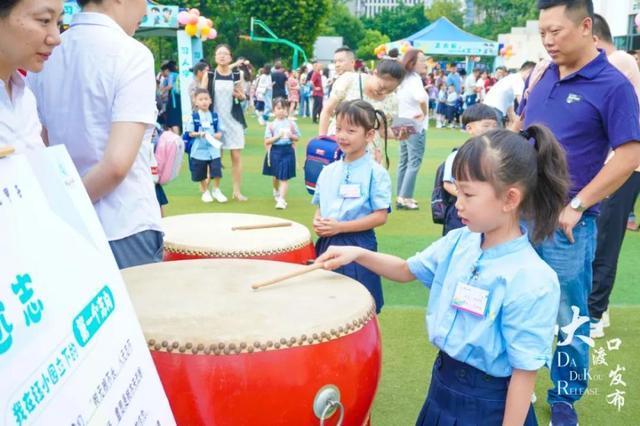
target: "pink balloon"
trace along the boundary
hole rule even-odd
[[[190,19],[190,17],[189,13],[185,11],[182,11],[178,13],[177,18],[179,24],[184,25],[188,24]]]
[[[637,14],[635,18],[635,22],[636,26],[640,27],[640,13],[638,14]]]
[[[189,14],[190,13],[199,17],[200,15],[200,11],[198,9],[194,8],[193,8],[189,10]]]
[[[198,22],[198,16],[190,13],[189,15],[188,24],[191,24],[196,25]]]
[[[210,40],[212,40],[216,38],[217,36],[217,31],[214,29],[212,27],[207,37]]]

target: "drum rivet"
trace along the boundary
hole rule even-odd
[[[353,320],[353,326],[356,327],[357,327],[358,323],[358,322],[357,320]]]
[[[241,348],[239,349],[243,349],[247,348],[247,344],[245,342],[241,342],[243,343],[240,343],[239,347]]]
[[[209,355],[210,355],[211,351],[211,349],[209,348],[205,348],[204,350],[204,354]]]
[[[221,352],[220,349],[216,348],[215,350],[214,348],[214,354],[216,355],[220,355]]]
[[[307,337],[304,333],[301,337],[301,341],[303,342],[307,340]]]
[[[229,348],[225,348],[224,350],[224,354],[227,355],[231,354],[230,353],[230,349]]]
[[[222,350],[223,348],[224,350],[225,344],[221,342],[221,343],[218,344],[218,348]]]
[[[210,344],[209,347],[210,352],[215,350],[216,349],[216,345],[214,344]]]
[[[197,346],[197,350],[200,351],[202,351],[204,349],[204,345],[202,344],[198,344]]]
[[[179,349],[178,349],[180,353],[184,353],[186,350],[187,349],[183,346],[179,346]]]
[[[269,347],[269,348],[273,346],[273,342],[269,340],[268,342],[267,340],[267,347]]]
[[[180,346],[178,342],[176,341],[175,340],[172,344],[172,346],[174,349],[179,347]]]
[[[166,349],[166,351],[170,353],[171,351],[172,353],[173,349],[171,346],[167,346]]]
[[[253,344],[255,348],[260,348],[261,344],[260,346],[260,342],[256,341],[257,342],[253,342],[255,343]]]
[[[148,343],[150,346],[154,346],[156,342],[155,339],[150,339],[148,342]]]
[[[281,343],[277,342],[274,344],[274,348],[277,349],[279,349],[281,345],[279,344]]]
[[[260,348],[262,351],[266,351],[267,350],[267,346],[264,344],[262,344]]]
[[[192,354],[196,354],[198,353],[198,349],[196,348],[192,348],[191,350]]]
[[[168,342],[165,340],[166,341],[162,341],[161,345],[166,348],[168,346]]]
[[[231,343],[228,348],[231,351],[235,351],[236,347],[237,346],[233,343]]]
[[[336,330],[335,329],[331,329],[330,333],[335,336],[338,334]]]
[[[186,345],[186,349],[191,349],[193,346],[193,344],[191,343],[187,343]]]
[[[291,337],[289,341],[290,346],[296,343],[296,339],[295,337]]]
[[[162,348],[161,344],[156,344],[154,349],[157,351],[158,351]]]
[[[340,332],[338,333],[343,333],[344,331],[344,327],[340,326],[342,327],[339,327],[338,331]]]
[[[314,340],[318,340],[319,338],[318,334],[316,333],[315,333],[312,335],[313,339]]]
[[[254,349],[255,348],[251,346],[247,348],[247,352],[249,353],[253,353]]]
[[[283,345],[287,343],[287,339],[283,338],[281,338],[280,341],[281,344]]]

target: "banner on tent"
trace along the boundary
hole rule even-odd
[[[171,411],[120,274],[108,249],[108,244],[86,192],[79,192],[82,182],[63,146],[41,150],[32,164],[24,154],[0,159],[0,302],[0,377],[0,423],[6,425],[53,424],[80,425],[91,424],[136,424],[175,425]]]
[[[414,47],[428,54],[434,55],[467,56],[475,55],[484,56],[494,56],[498,54],[498,43],[482,42],[461,42],[439,41],[414,41]]]

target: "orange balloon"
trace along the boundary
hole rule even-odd
[[[186,34],[192,37],[196,35],[197,31],[197,26],[193,24],[187,24],[184,29]]]

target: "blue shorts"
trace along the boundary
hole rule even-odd
[[[117,264],[120,269],[151,263],[161,262],[163,257],[163,233],[153,230],[145,230],[118,240],[108,241]]]
[[[208,178],[218,178],[222,177],[221,160],[218,158],[211,160],[199,160],[191,157],[190,162],[190,166],[192,181],[199,182],[204,180]]]

